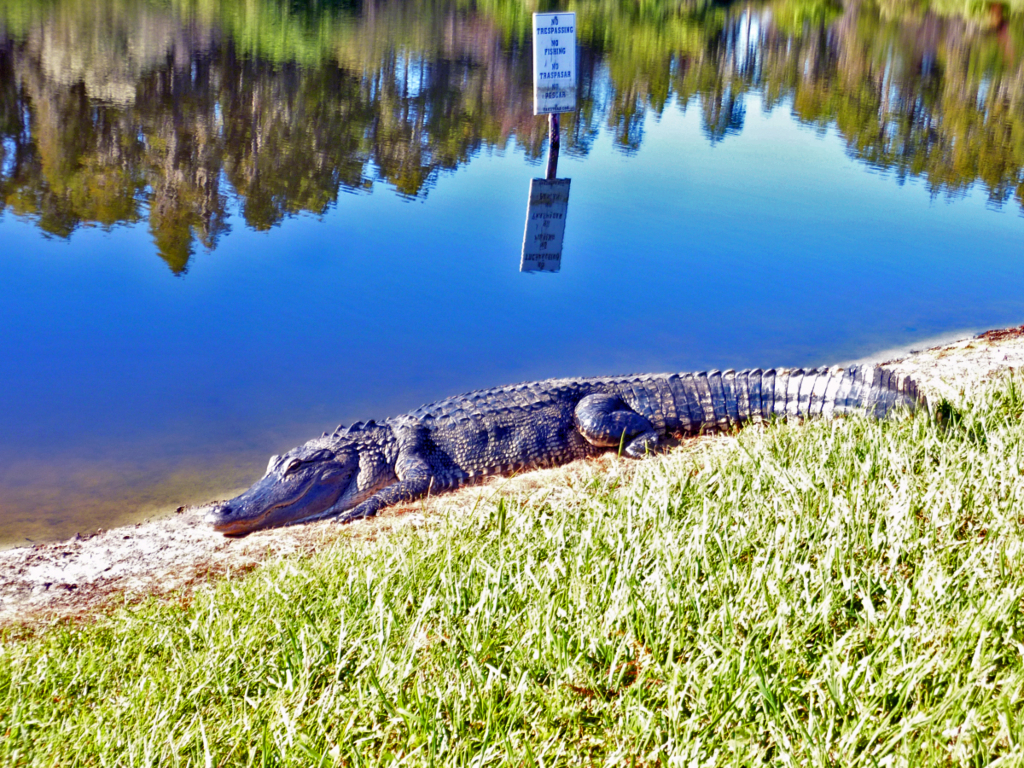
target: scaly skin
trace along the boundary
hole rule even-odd
[[[254,530],[330,517],[346,522],[373,515],[388,505],[457,487],[484,477],[538,467],[559,465],[620,446],[626,455],[637,458],[672,444],[675,436],[734,428],[750,421],[834,415],[860,409],[880,419],[897,405],[913,409],[922,399],[912,379],[900,379],[881,368],[846,368],[733,371],[690,374],[656,374],[531,382],[468,393],[423,406],[403,416],[353,426],[324,435],[271,460],[264,477],[243,494],[211,510],[206,521],[227,536],[242,536]]]

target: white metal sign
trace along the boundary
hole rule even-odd
[[[576,16],[574,12],[560,13],[533,13],[534,48],[534,115],[575,111],[576,106],[577,71],[576,42]]]
[[[571,179],[558,179],[550,180],[534,178],[531,182],[520,272],[544,271],[549,272],[558,272],[560,268],[570,183]]]

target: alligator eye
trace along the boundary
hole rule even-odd
[[[297,459],[293,459],[288,465],[284,471],[285,476],[292,474],[298,470],[302,465],[302,461]]]

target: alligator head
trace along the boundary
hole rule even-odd
[[[366,494],[359,490],[360,455],[355,444],[331,445],[315,439],[280,456],[271,457],[265,476],[244,493],[208,511],[205,521],[227,536],[238,537],[259,529],[305,522],[334,514],[357,505]]]

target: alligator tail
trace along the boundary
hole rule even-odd
[[[846,368],[774,369],[731,370],[672,375],[668,381],[674,403],[676,428],[689,433],[725,430],[751,422],[767,421],[773,418],[796,418],[825,417],[859,411],[876,418],[884,418],[895,408],[911,409],[928,406],[924,396],[912,378],[875,366],[851,366]]]

